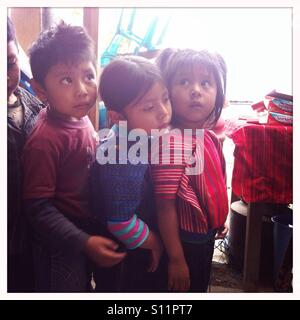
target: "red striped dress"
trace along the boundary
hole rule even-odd
[[[176,203],[181,234],[190,235],[192,239],[197,239],[197,235],[203,235],[222,226],[226,219],[228,212],[228,200],[226,186],[226,177],[225,160],[223,155],[222,148],[215,134],[211,131],[206,129],[202,131],[202,139],[196,139],[195,135],[190,140],[176,139],[169,139],[168,146],[170,149],[170,164],[164,164],[164,156],[161,151],[166,149],[165,143],[160,150],[159,164],[155,164],[151,166],[151,171],[154,187],[155,196],[164,199],[177,199]],[[184,157],[184,153],[183,149],[191,153],[200,169],[198,174],[188,174],[187,170],[190,168],[195,168],[195,165],[189,164],[188,157]]]

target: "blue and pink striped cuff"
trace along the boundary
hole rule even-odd
[[[145,223],[134,214],[130,220],[120,222],[112,221],[108,221],[107,224],[109,231],[118,239],[129,249],[134,249],[142,245],[147,238],[149,234],[149,229],[146,223]]]

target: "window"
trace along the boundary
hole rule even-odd
[[[169,24],[162,40],[161,47],[188,47],[196,49],[204,48],[219,52],[224,58],[228,66],[228,87],[227,94],[228,100],[239,101],[260,101],[264,95],[274,89],[292,95],[292,9],[288,8],[177,8],[137,8],[135,15],[135,20],[132,30],[143,37],[153,17],[157,16],[162,26],[170,18]],[[121,8],[100,8],[99,13],[99,47],[101,55],[116,32],[121,12]],[[122,51],[130,50],[129,46]],[[131,9],[126,9],[128,14]]]

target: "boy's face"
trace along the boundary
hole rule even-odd
[[[178,70],[175,75],[171,88],[170,96],[171,98],[174,117],[180,125],[186,128],[203,128],[208,117],[215,107],[217,91],[217,86],[213,74],[203,67],[199,66],[185,70]]]
[[[69,120],[77,120],[85,116],[95,103],[97,94],[97,86],[96,71],[93,63],[89,61],[85,61],[75,65],[59,63],[50,68],[44,80],[44,88],[41,87],[43,96],[40,100],[44,100],[46,99],[50,106],[50,108],[60,115]]]
[[[10,41],[7,45],[7,94],[8,102],[12,103],[15,101],[12,101],[14,96],[13,94],[19,84],[20,78],[20,69],[18,55],[18,49],[15,42],[14,41]]]
[[[136,103],[130,104],[125,107],[123,111],[123,115],[127,121],[127,125],[129,130],[140,128],[144,130],[149,134],[151,133],[151,129],[161,129],[165,128],[169,125],[171,118],[172,111],[167,89],[162,83],[156,82],[140,100]]]

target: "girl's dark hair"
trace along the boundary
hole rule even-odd
[[[131,56],[120,56],[109,63],[104,69],[100,77],[99,94],[107,109],[121,112],[129,104],[135,102],[137,103],[147,92],[151,88],[155,82],[159,81],[163,82],[159,68],[156,65],[145,58],[136,56]]]
[[[7,18],[7,43],[11,41],[14,41],[16,44],[17,45],[16,35],[14,26],[10,18],[8,16]]]
[[[208,117],[208,125],[214,126],[218,120],[221,114],[225,99],[227,71],[226,63],[220,54],[216,53],[211,53],[205,50],[198,51],[191,49],[178,49],[168,48],[163,50],[156,60],[156,62],[160,69],[169,92],[171,92],[172,82],[177,71],[180,70],[193,68],[198,65],[205,67],[208,71],[212,73],[217,85],[217,93],[215,107],[212,112]],[[172,103],[172,96],[170,96],[171,101]]]
[[[223,80],[224,91],[224,95],[226,94],[227,78],[227,67],[226,63],[224,59],[219,53],[215,53],[216,57],[218,60],[221,70],[221,72]]]
[[[172,48],[167,48],[160,52],[160,53],[158,56],[155,61],[158,66],[160,69],[162,73],[163,73],[165,69],[168,64],[169,59],[171,59],[171,56],[178,52],[178,49]]]
[[[91,61],[96,67],[96,62],[95,49],[93,41],[89,36],[83,27],[67,25],[62,20],[58,25],[40,33],[39,37],[32,45],[29,51],[31,70],[32,70],[33,78],[42,85],[44,84],[44,80],[50,68],[59,63],[75,65],[83,61]]]

